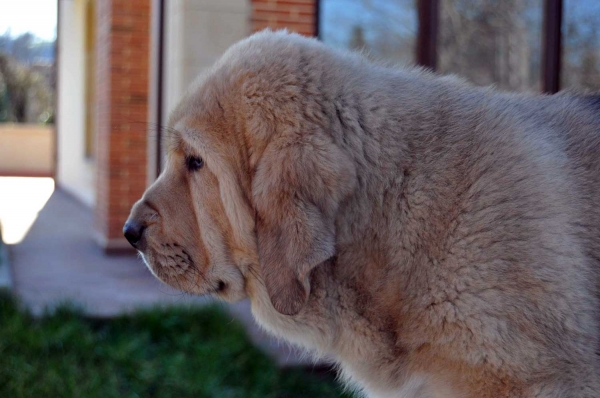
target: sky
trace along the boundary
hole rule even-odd
[[[52,40],[56,37],[57,5],[57,0],[0,0],[0,34],[4,34],[9,28],[14,37],[26,32],[30,32],[43,39],[48,40]]]
[[[320,35],[324,42],[337,46],[344,46],[348,44],[353,26],[358,25],[362,26],[367,39],[372,39],[371,35],[378,29],[388,29],[399,35],[416,35],[416,13],[413,0],[327,0],[321,2]]]

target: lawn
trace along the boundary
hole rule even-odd
[[[161,397],[228,398],[247,397],[266,398],[319,397],[346,397],[330,375],[314,374],[302,369],[281,369],[249,342],[242,327],[216,307],[154,309],[109,320],[85,318],[74,308],[64,307],[41,319],[35,319],[21,310],[13,299],[5,294],[0,296],[0,397],[87,397]]]

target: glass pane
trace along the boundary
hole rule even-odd
[[[561,78],[561,88],[600,90],[600,0],[565,0],[564,4],[563,39],[563,52]]]
[[[438,63],[439,71],[446,74],[452,73],[463,77],[477,85],[487,85],[494,84],[500,89],[514,91],[540,91],[540,69],[543,9],[541,0],[441,0],[440,21],[440,28],[438,40]]]
[[[397,63],[414,64],[415,42],[417,26],[417,15],[415,5],[415,0],[320,0],[320,24],[319,28],[320,36],[323,42],[334,47],[364,50],[367,55],[375,59],[388,60]]]

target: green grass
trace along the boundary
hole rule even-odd
[[[0,295],[0,397],[103,397],[192,397],[197,398],[208,397],[223,398],[252,397],[269,398],[316,397],[323,398],[344,396],[331,377],[321,376],[299,369],[282,370],[249,342],[242,327],[216,308],[181,308],[155,309],[109,320],[88,319],[82,316],[75,309],[64,307],[41,319],[35,319],[20,310],[14,300],[5,295]]]

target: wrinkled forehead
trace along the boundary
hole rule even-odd
[[[171,114],[169,120],[169,133],[165,135],[163,143],[169,153],[174,152],[196,153],[201,156],[206,156],[210,154],[217,154],[224,157],[239,156],[239,150],[245,144],[240,141],[239,126],[235,124],[241,119],[239,115],[241,110],[234,105],[235,96],[228,87],[219,86],[214,84],[213,80],[208,79],[185,95]]]
[[[202,132],[208,129],[202,124],[206,124],[210,106],[210,96],[207,95],[205,84],[199,84],[184,95],[177,105],[170,113],[167,128],[168,132],[164,134],[162,144],[168,153],[190,150],[190,146],[194,147],[198,149],[206,145]]]
[[[161,136],[161,144],[162,148],[164,148],[167,155],[168,156],[175,153],[183,152],[185,144],[183,137],[182,131],[178,128],[171,124],[163,129]]]
[[[206,134],[202,133],[206,130],[197,125],[196,125],[187,118],[183,118],[169,125],[165,134],[163,134],[162,143],[168,154],[188,154],[198,152],[207,152],[209,145],[209,140]]]
[[[163,148],[165,148],[168,155],[175,153],[183,152],[187,149],[188,144],[186,140],[186,127],[182,120],[174,122],[170,122],[166,129],[166,130],[162,137],[162,142]]]

